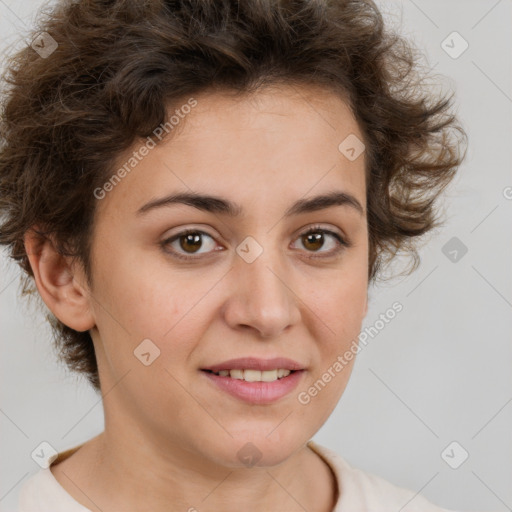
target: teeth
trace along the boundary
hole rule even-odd
[[[231,370],[221,370],[215,374],[225,377],[229,376],[235,379],[244,380],[248,382],[271,382],[287,376],[292,372],[287,369],[278,369],[263,371],[248,369],[244,370],[236,369]]]
[[[270,382],[274,381],[278,379],[278,369],[274,370],[258,372],[256,373],[261,373],[261,379],[257,379],[266,382]]]
[[[262,381],[262,372],[257,370],[244,370],[243,373],[244,373],[243,377],[245,381],[251,382]],[[277,374],[276,377],[277,379]]]
[[[230,374],[231,378],[240,379],[244,379],[244,371],[242,370],[230,370]]]

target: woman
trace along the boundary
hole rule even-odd
[[[413,51],[403,39],[384,30],[382,18],[372,1],[296,2],[195,0],[189,2],[86,0],[60,3],[42,22],[30,48],[20,51],[9,64],[10,91],[5,95],[0,164],[2,223],[0,241],[9,248],[51,313],[56,340],[69,367],[85,375],[102,396],[106,429],[98,436],[47,461],[49,466],[30,478],[21,491],[19,510],[90,511],[230,510],[243,504],[254,511],[442,511],[421,496],[351,467],[342,457],[310,440],[334,409],[347,384],[355,359],[349,356],[367,310],[367,289],[397,251],[409,251],[417,265],[416,240],[439,223],[434,205],[462,161],[459,149],[464,133],[449,112],[450,98],[434,99],[420,85]]]

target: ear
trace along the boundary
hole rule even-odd
[[[43,238],[33,230],[29,230],[25,235],[24,242],[25,248],[33,273],[38,292],[45,303],[57,319],[67,326],[79,332],[86,331],[94,327],[95,323],[92,312],[89,289],[85,284],[85,275],[77,265],[73,265],[70,258],[62,255],[57,251],[52,241],[47,238]]]

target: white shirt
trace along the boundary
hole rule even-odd
[[[339,498],[332,512],[453,512],[446,509],[435,506],[420,495],[413,491],[398,487],[377,476],[352,467],[340,456],[331,450],[320,445],[313,441],[309,441],[308,446],[320,456],[331,468],[336,477],[339,491]],[[38,471],[28,479],[21,487],[19,497],[18,512],[92,512],[72,498],[58,482],[49,468]],[[68,456],[79,447],[64,452]],[[58,461],[63,460],[59,455]]]

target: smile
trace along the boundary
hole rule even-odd
[[[246,403],[262,405],[274,403],[290,394],[298,385],[305,372],[304,370],[297,370],[293,371],[281,369],[281,377],[277,377],[280,369],[262,371],[254,370],[245,370],[237,369],[235,370],[222,370],[215,372],[208,370],[202,370],[201,372],[208,380],[215,390],[228,394]]]
[[[267,370],[263,371],[251,369],[243,369],[221,370],[217,372],[211,372],[222,377],[229,377],[233,379],[243,380],[247,382],[272,382],[287,376],[291,373],[291,370],[279,368],[281,369]]]

